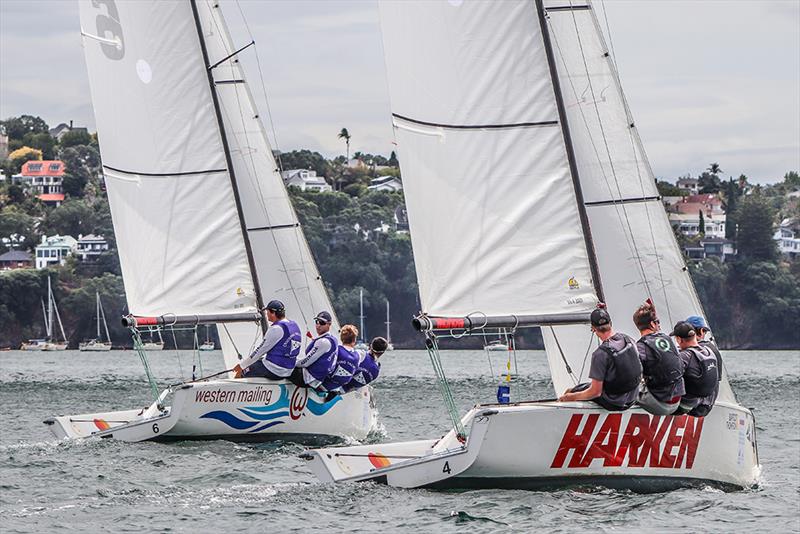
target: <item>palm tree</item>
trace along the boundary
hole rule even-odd
[[[349,163],[349,142],[351,138],[351,136],[346,128],[342,128],[339,134],[338,133],[338,138],[343,139],[344,139],[346,143],[347,156],[347,160]]]
[[[710,174],[717,175],[725,171],[723,171],[718,163],[714,162],[715,163],[711,163],[707,170]]]

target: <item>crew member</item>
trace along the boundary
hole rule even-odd
[[[344,393],[367,385],[378,377],[380,370],[379,358],[385,353],[388,348],[388,341],[382,337],[376,337],[371,342],[368,352],[361,356],[356,370],[351,381],[343,387]]]
[[[355,372],[357,370],[360,357],[358,352],[354,349],[358,335],[358,329],[353,325],[343,325],[340,331],[340,343],[337,350],[337,361],[334,369],[322,382],[320,388],[329,392],[325,400],[329,401],[336,395],[344,392],[344,386],[348,384],[352,379]]]
[[[295,367],[296,359],[301,347],[301,331],[295,322],[285,317],[285,308],[283,302],[272,299],[264,309],[267,319],[271,324],[266,333],[262,342],[250,356],[242,360],[233,370],[235,378],[246,377],[263,377],[274,380],[281,380],[289,378]]]
[[[332,321],[332,315],[327,311],[320,311],[314,319],[316,331],[318,335],[307,347],[304,355],[297,358],[295,371],[304,384],[314,389],[320,388],[325,378],[332,374],[336,366],[337,361],[338,341],[330,332]]]
[[[699,345],[709,348],[715,355],[717,359],[719,380],[721,381],[722,378],[723,362],[721,353],[715,342],[711,337],[711,330],[703,317],[699,316],[691,316],[685,320],[693,326],[697,335],[697,340]]]
[[[589,376],[591,382],[580,384],[568,390],[560,397],[559,401],[570,401],[591,400],[611,411],[622,411],[630,408],[637,399],[642,376],[642,368],[635,342],[629,337],[621,333],[614,333],[610,316],[604,307],[599,307],[592,312],[590,317],[591,329],[602,343],[592,354]]]
[[[687,414],[698,417],[703,417],[709,413],[717,396],[719,385],[718,362],[714,353],[707,347],[699,345],[696,332],[690,323],[683,321],[676,324],[671,335],[675,337],[680,351],[680,356],[684,363],[684,380],[686,393],[682,398],[678,409],[674,415]]]
[[[639,394],[638,404],[647,411],[655,415],[670,415],[678,409],[681,398],[685,393],[683,377],[684,366],[677,349],[671,338],[660,331],[660,321],[657,317],[656,310],[650,299],[637,309],[633,316],[633,320],[641,335],[636,345],[642,365],[645,386]]]

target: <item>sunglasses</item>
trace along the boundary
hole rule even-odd
[[[325,325],[329,324],[329,323],[323,320],[317,319],[315,319],[315,323],[318,325]]]

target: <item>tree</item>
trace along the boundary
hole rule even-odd
[[[92,138],[89,133],[83,130],[71,130],[63,135],[59,143],[63,147],[69,147],[81,145],[90,145],[92,142]]]
[[[715,162],[710,164],[707,170],[710,174],[717,175],[725,171],[723,171],[718,163]]]
[[[784,183],[793,188],[800,187],[800,174],[794,171],[790,171],[784,175]]]
[[[709,172],[703,172],[698,178],[698,183],[699,193],[710,194],[719,192],[721,186],[721,182],[717,175]]]
[[[705,222],[704,215],[702,210],[703,209],[699,210],[699,224],[698,231],[700,235],[701,236],[705,236]]]
[[[388,165],[393,167],[397,167],[399,166],[399,162],[396,155],[395,151],[392,151],[388,160]]]
[[[36,220],[30,215],[26,213],[17,206],[7,206],[0,211],[0,240],[4,240],[11,238],[18,244],[22,245],[20,248],[24,250],[31,250],[38,242],[38,236],[36,230]],[[4,251],[7,247],[5,243],[0,241],[0,250]]]
[[[88,180],[85,174],[79,172],[75,173],[68,171],[64,174],[62,185],[63,190],[70,198],[79,198],[83,197],[84,189],[88,181]]]
[[[65,201],[62,205],[56,208],[47,215],[42,225],[45,232],[49,235],[57,234],[62,235],[70,235],[76,238],[81,234],[88,234],[94,232],[96,227],[96,217],[95,212],[89,204],[83,200],[74,199]]]
[[[4,128],[6,133],[10,140],[22,140],[25,135],[29,133],[49,133],[49,126],[44,120],[37,116],[26,115],[22,115],[18,117],[12,117],[0,122]]]
[[[739,184],[741,183],[741,178],[738,184],[730,177],[728,181],[723,183],[721,189],[723,207],[726,213],[725,232],[725,238],[736,241],[736,220],[734,215],[743,191]]]
[[[686,191],[679,188],[677,186],[666,181],[657,181],[656,185],[659,193],[662,196],[686,196]]]
[[[282,166],[282,170],[299,169],[303,169],[314,170],[318,176],[329,176],[331,173],[331,167],[328,161],[319,153],[304,149],[280,154],[280,161]]]
[[[754,260],[772,260],[776,258],[778,253],[776,244],[773,238],[773,229],[774,211],[762,194],[754,193],[742,198],[741,202],[736,211],[735,218],[738,226],[737,237],[737,244],[738,254],[744,258]]]
[[[9,154],[8,159],[10,162],[9,171],[12,175],[20,172],[22,167],[27,161],[36,160],[42,160],[42,151],[31,147],[23,146],[23,147]]]
[[[23,145],[42,151],[42,159],[51,160],[55,158],[55,148],[56,140],[48,133],[32,133],[26,133],[22,140]]]
[[[347,128],[342,128],[339,134],[338,133],[338,138],[343,139],[345,140],[346,144],[346,156],[348,162],[349,160],[349,154],[350,142],[351,136],[348,131]]]

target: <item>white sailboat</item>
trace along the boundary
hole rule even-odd
[[[195,328],[198,324],[216,324],[227,370],[261,342],[266,323],[258,311],[272,298],[285,303],[288,316],[309,332],[317,311],[333,309],[282,181],[238,57],[248,46],[234,47],[217,0],[141,1],[132,2],[80,0],[80,18],[85,53],[110,205],[130,314],[124,321],[131,329],[153,393],[153,403],[144,409],[61,416],[45,421],[59,437],[110,437],[127,441],[223,438],[237,440],[364,438],[376,422],[370,387],[326,401],[324,396],[286,381],[277,382],[259,378],[233,379],[227,374],[189,381],[161,389],[149,371],[139,329]]]
[[[112,349],[112,345],[106,319],[100,298],[99,292],[96,292],[96,311],[97,325],[96,338],[80,343],[79,348],[80,351],[108,351]],[[101,319],[104,327],[106,341],[102,341],[100,325]]]
[[[165,343],[160,329],[157,329],[154,333],[152,330],[149,332],[150,336],[148,340],[142,340],[141,344],[143,349],[147,351],[161,351],[164,349]],[[155,338],[159,338],[156,340]]]
[[[68,343],[52,289],[51,280],[48,275],[47,304],[46,310],[42,300],[42,309],[45,321],[46,339],[33,339],[21,345],[20,350],[27,351],[63,351],[67,349]],[[57,321],[61,336],[60,340],[55,338],[54,317]]]
[[[359,325],[359,337],[357,342],[354,348],[359,351],[365,352],[369,350],[369,345],[366,340],[365,325],[365,319],[363,303],[363,287],[360,291],[360,302]]]
[[[214,342],[210,336],[209,330],[210,326],[206,325],[206,339],[198,348],[199,351],[212,351],[216,350]]]
[[[390,305],[388,299],[386,302],[386,319],[385,323],[386,327],[386,339],[388,344],[387,348],[387,352],[394,350],[394,346],[391,340],[390,327],[391,323],[390,318]]]
[[[587,317],[598,301],[606,302],[617,330],[639,338],[630,318],[638,305],[651,296],[661,311],[662,324],[672,324],[691,315],[704,315],[669,225],[651,171],[591,3],[554,0],[502,2],[383,2],[379,3],[395,131],[402,167],[423,314],[413,322],[424,334],[433,360],[438,363],[437,336],[503,329],[511,335],[517,328],[541,326],[556,396],[588,378],[589,358],[596,345]],[[474,487],[530,488],[576,484],[599,484],[647,491],[708,483],[741,489],[757,483],[760,470],[753,413],[738,403],[723,372],[717,404],[706,418],[650,415],[637,406],[624,412],[609,412],[590,402],[518,401],[512,387],[510,404],[477,405],[461,418],[447,387],[442,388],[454,428],[440,439],[313,450],[305,456],[321,481],[373,480],[401,487],[469,488]],[[436,371],[443,386],[447,383],[440,366]]]

